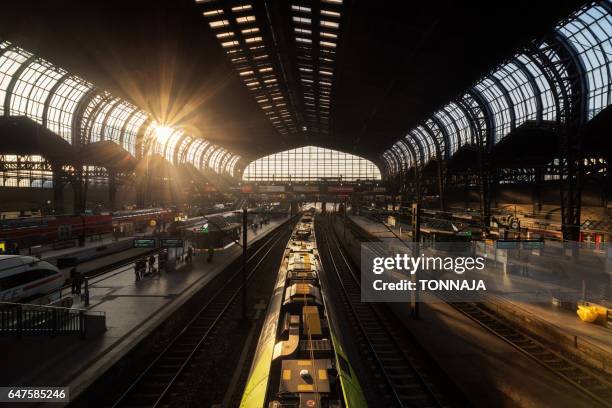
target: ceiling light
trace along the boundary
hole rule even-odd
[[[215,28],[217,28],[229,25],[229,21],[227,20],[217,20],[209,23],[209,26],[214,29]]]
[[[203,15],[207,17],[214,16],[223,15],[223,11],[222,9],[218,9],[216,10],[212,10],[203,12]]]
[[[293,17],[293,21],[297,23],[306,24],[311,24],[311,19],[309,18],[294,16]]]
[[[333,28],[337,28],[339,27],[339,23],[326,20],[321,20],[320,23],[321,26],[326,27]]]

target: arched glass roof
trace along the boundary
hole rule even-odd
[[[482,141],[483,145],[498,143],[527,121],[560,121],[565,119],[557,114],[570,105],[572,96],[573,88],[566,84],[574,80],[569,72],[570,66],[583,77],[586,87],[583,91],[587,106],[583,115],[588,121],[612,103],[611,61],[612,57],[612,17],[610,0],[599,0],[586,5],[556,27],[555,47],[550,42],[536,41],[529,47],[498,66],[478,80],[461,98],[450,102],[408,133],[385,152],[382,157],[391,173],[405,170],[414,165],[423,165],[436,156],[434,140],[439,141],[442,157],[449,158],[461,147]],[[559,47],[574,57],[570,58],[560,55]],[[406,142],[413,149],[404,149]]]
[[[7,41],[0,41],[0,115],[9,116],[25,116],[54,132],[70,143],[91,143],[103,141],[110,141],[117,144],[134,156],[141,154],[159,154],[175,165],[186,161],[199,168],[208,168],[220,173],[232,174],[239,157],[216,145],[214,151],[224,152],[216,162],[208,162],[203,156],[206,146],[213,146],[210,142],[186,135],[179,128],[165,127],[155,122],[149,113],[140,109],[127,101],[115,97],[84,80],[21,48]],[[142,135],[143,145],[141,150],[137,152],[138,137]]]
[[[381,174],[377,166],[369,160],[350,154],[330,149],[312,146],[307,146],[281,152],[260,158],[250,163],[245,169],[243,175],[243,180],[248,181],[315,181],[323,179],[340,179],[344,181],[369,180],[381,180]]]

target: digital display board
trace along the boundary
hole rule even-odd
[[[184,245],[183,239],[177,238],[165,238],[160,240],[160,247],[163,248],[182,248]]]
[[[155,248],[156,246],[156,239],[152,238],[137,238],[133,239],[133,247],[136,248]]]

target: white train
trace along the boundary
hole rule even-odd
[[[0,255],[0,301],[7,302],[16,302],[48,294],[59,289],[64,285],[66,278],[62,272],[55,266],[47,262],[31,256],[9,255]]]

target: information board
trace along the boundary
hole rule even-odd
[[[183,239],[177,238],[165,238],[160,240],[160,247],[163,248],[182,248],[184,245]]]
[[[156,246],[156,239],[152,238],[137,238],[133,239],[133,247],[136,248],[155,248]]]

